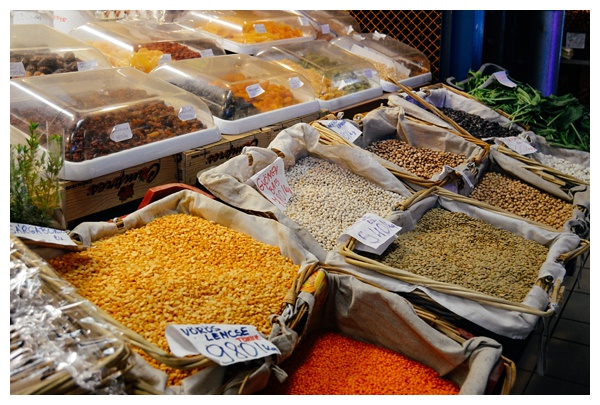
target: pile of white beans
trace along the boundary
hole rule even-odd
[[[285,208],[284,213],[296,223],[306,229],[321,245],[327,251],[332,251],[338,244],[337,239],[352,225],[366,213],[372,213],[384,218],[392,211],[395,206],[406,199],[403,195],[383,189],[378,185],[336,164],[314,157],[310,156],[297,161],[295,165],[286,170],[286,178],[292,190],[292,196]]]
[[[578,179],[585,182],[590,182],[590,168],[582,165],[554,156],[541,153],[538,153],[535,155],[540,163],[563,173],[569,175]]]

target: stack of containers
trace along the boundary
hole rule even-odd
[[[224,55],[225,51],[213,40],[193,30],[174,23],[153,23],[146,21],[135,20],[137,21],[105,21],[91,22],[73,29],[69,35],[91,45],[104,53],[114,67],[134,67],[144,72],[148,73],[159,65],[172,60],[180,60],[209,57],[217,55]]]
[[[77,72],[112,67],[109,61],[100,51],[84,42],[76,39],[49,26],[40,24],[20,24],[11,26],[10,35],[10,78],[47,75],[70,72]]]
[[[275,46],[259,52],[256,56],[261,59],[276,63],[307,78],[315,91],[320,107],[329,111],[336,111],[346,107],[379,97],[383,94],[377,71],[372,64],[323,40],[316,40],[311,42]]]
[[[358,33],[339,37],[331,40],[331,43],[367,60],[374,64],[379,74],[383,90],[389,92],[395,92],[399,90],[398,82],[409,87],[414,87],[425,84],[431,81],[430,62],[424,54],[416,49],[384,34],[375,33]]]
[[[220,134],[206,105],[196,96],[132,68],[115,68],[64,74],[12,79],[10,85],[10,123],[27,136],[30,122],[38,123],[43,140],[55,134],[61,136],[64,152],[64,163],[60,177],[64,180],[87,180],[189,149],[219,141]]]
[[[323,39],[329,41],[340,36],[348,35],[362,32],[359,22],[346,10],[296,10],[297,13],[307,18],[316,31],[316,39]]]
[[[167,62],[150,72],[152,77],[167,82],[195,95],[206,103],[214,117],[216,124],[224,134],[238,134],[319,111],[319,105],[310,82],[303,76],[273,63],[268,62],[250,55],[240,54],[236,55],[227,55],[205,59],[197,59]]]
[[[289,11],[269,10],[194,10],[186,13],[177,20],[180,24],[196,30],[214,39],[227,51],[239,54],[254,54],[267,47],[293,43],[311,41],[315,38],[316,34],[308,19]]]

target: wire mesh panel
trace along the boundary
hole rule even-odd
[[[363,32],[373,32],[377,31],[390,36],[424,53],[430,61],[431,67],[432,81],[437,83],[439,74],[442,22],[442,11],[412,10],[349,10],[350,14],[359,22]]]

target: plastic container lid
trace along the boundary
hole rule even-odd
[[[238,134],[319,111],[319,105],[312,87],[306,78],[279,65],[253,56],[242,54],[236,55],[232,54],[213,58],[173,61],[160,66],[149,74],[199,96],[206,104],[212,113],[216,124],[223,134]]]
[[[346,10],[300,10],[295,12],[307,18],[316,30],[316,39],[321,39],[330,40],[337,37],[361,32],[361,27],[358,21]]]
[[[156,23],[138,20],[132,21],[108,21],[90,22],[71,31],[69,35],[84,41],[103,52],[114,67],[122,67],[131,66],[148,73],[162,63],[173,60],[207,57],[225,54],[225,50],[212,39],[207,37],[196,31],[174,23]]]
[[[62,136],[64,153],[64,164],[61,174],[62,180],[86,180],[218,141],[222,138],[208,108],[198,97],[177,87],[132,68],[111,68],[102,70],[23,78],[10,79],[10,123],[25,134],[29,134],[29,122],[39,123],[38,130],[42,139],[47,139],[48,134]]]
[[[272,10],[216,10],[210,11],[203,10],[199,11],[190,11],[178,20],[181,24],[198,30],[218,40],[225,50],[242,54],[254,54],[267,47],[287,43],[309,41],[315,38],[316,32],[308,20],[304,17],[292,12]]]
[[[46,25],[40,24],[22,24],[10,26],[10,77],[24,77],[81,71],[113,67],[104,55],[96,49],[88,44]]]
[[[382,86],[385,91],[396,91],[400,88],[394,85],[392,81],[385,80],[388,78],[410,87],[426,83],[431,80],[430,63],[426,56],[420,51],[389,36],[375,32],[376,33],[359,33],[336,38],[330,41],[331,43],[372,62],[379,73],[382,82]]]
[[[320,107],[333,111],[342,108],[381,96],[383,92],[377,71],[371,63],[324,40],[316,40],[308,43],[289,44],[276,47],[272,47],[258,53],[256,57],[279,64],[283,67],[299,74],[309,80],[319,101]]]

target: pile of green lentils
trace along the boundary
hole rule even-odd
[[[549,249],[543,245],[494,226],[459,212],[453,212],[440,208],[431,208],[419,220],[414,230],[400,234],[382,256],[373,258],[391,267],[403,270],[441,282],[457,285],[495,297],[514,302],[522,302],[537,280],[539,271],[548,254]]]

